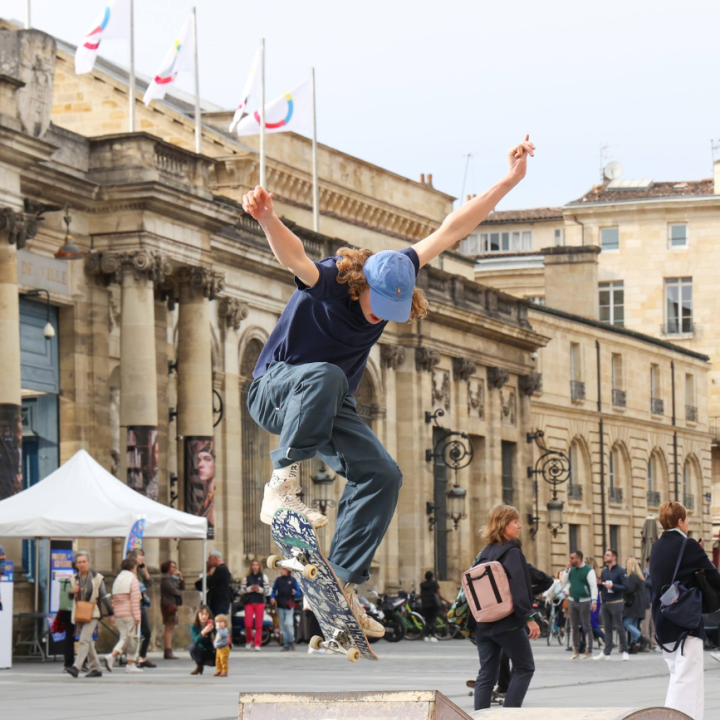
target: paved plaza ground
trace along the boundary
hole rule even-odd
[[[351,664],[340,656],[308,655],[304,644],[294,653],[280,653],[278,647],[263,648],[261,653],[234,650],[230,660],[230,677],[214,678],[209,667],[201,678],[188,676],[194,665],[189,658],[171,662],[155,658],[159,668],[130,676],[119,669],[98,679],[73,678],[62,672],[62,663],[17,663],[13,669],[0,671],[1,720],[112,720],[131,717],[135,720],[236,720],[238,692],[279,691],[345,691],[421,689],[438,689],[464,710],[472,711],[472,699],[467,694],[464,681],[476,675],[478,664],[474,647],[466,640],[454,640],[435,644],[404,641],[395,645],[383,641],[375,645],[382,661]],[[661,654],[632,655],[630,662],[622,662],[615,655],[612,662],[570,661],[570,653],[557,646],[548,647],[544,641],[533,643],[537,669],[525,705],[549,707],[593,706],[644,707],[663,704],[668,674]],[[720,664],[705,653],[706,718],[720,718]]]

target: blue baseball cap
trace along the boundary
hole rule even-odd
[[[384,320],[390,320],[398,322],[408,322],[411,312],[412,300],[416,277],[414,264],[407,255],[393,250],[385,250],[370,256],[364,264],[363,272],[370,288],[370,304],[373,313]]]

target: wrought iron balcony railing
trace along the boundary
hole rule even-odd
[[[651,413],[657,415],[664,415],[664,403],[663,399],[653,397],[651,400]]]
[[[696,406],[692,405],[686,405],[686,421],[688,422],[697,423],[698,419],[698,411]]]
[[[581,381],[571,381],[571,399],[575,402],[584,401],[586,396],[585,391],[585,383]]]
[[[683,493],[683,504],[687,510],[695,510],[695,498],[694,494],[688,493]]]
[[[623,500],[623,493],[622,488],[611,486],[608,489],[608,495],[609,503],[614,504],[621,504]]]
[[[626,391],[618,389],[612,389],[612,401],[614,407],[625,408],[626,406]]]
[[[658,507],[661,503],[661,496],[660,491],[648,490],[647,495],[647,505],[650,507]]]
[[[568,499],[574,501],[582,501],[583,495],[583,486],[576,484],[568,484]]]

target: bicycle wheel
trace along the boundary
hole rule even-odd
[[[406,634],[406,626],[402,619],[397,616],[393,616],[388,621],[385,627],[385,632],[384,639],[389,642],[398,642],[404,638]]]
[[[425,622],[421,615],[415,612],[409,612],[404,618],[406,629],[406,633],[405,638],[409,640],[418,640],[423,637],[425,628]]]
[[[565,638],[565,629],[563,628],[558,628],[557,637],[559,645],[562,646],[564,642]]]

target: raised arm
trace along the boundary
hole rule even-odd
[[[287,268],[307,286],[312,287],[316,284],[319,278],[319,272],[314,262],[307,257],[301,240],[285,226],[275,213],[272,200],[274,196],[259,185],[254,189],[243,196],[243,209],[253,217],[260,225],[264,231],[274,255],[280,264]]]
[[[512,148],[508,153],[509,170],[505,177],[482,194],[471,200],[449,214],[439,229],[413,246],[419,258],[421,267],[465,237],[484,220],[501,199],[523,179],[526,173],[528,155],[534,156],[535,146],[529,142],[529,134],[523,142]]]

